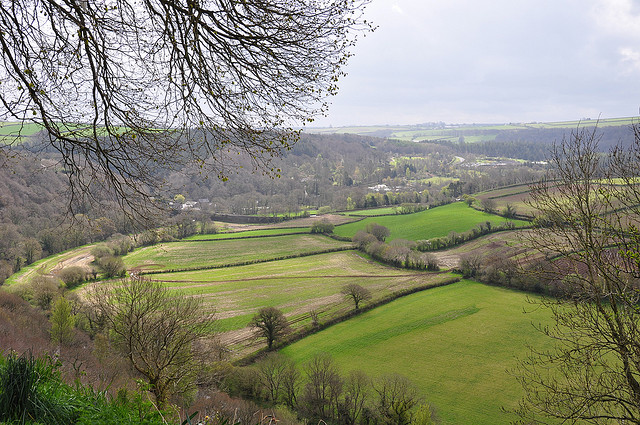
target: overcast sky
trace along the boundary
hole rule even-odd
[[[640,0],[372,0],[364,16],[379,26],[378,30],[359,41],[347,69],[349,75],[341,80],[339,94],[333,98],[328,118],[317,119],[313,126],[332,126],[383,124],[415,124],[436,121],[451,123],[491,123],[570,120],[584,118],[638,116],[640,105]]]

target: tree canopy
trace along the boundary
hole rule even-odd
[[[328,96],[336,94],[338,82],[358,33],[373,28],[360,16],[368,0],[229,1],[225,0],[134,1],[130,0],[70,1],[41,0],[1,1],[0,6],[0,44],[3,50],[0,65],[0,119],[40,125],[44,130],[35,148],[59,151],[75,197],[92,199],[92,193],[108,189],[124,208],[138,207],[161,186],[160,171],[192,165],[225,179],[232,170],[230,159],[235,153],[248,152],[256,166],[277,175],[279,170],[267,168],[269,159],[295,142],[298,133],[295,129],[327,110]],[[23,140],[17,136],[12,145]]]

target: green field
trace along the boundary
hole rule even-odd
[[[309,233],[310,229],[305,227],[300,228],[276,228],[272,229],[250,230],[234,232],[230,232],[211,234],[196,235],[188,237],[182,240],[214,240],[236,238],[247,238],[265,236],[275,236],[298,233]]]
[[[543,348],[549,343],[530,323],[550,323],[550,313],[528,304],[526,294],[467,281],[434,289],[408,296],[327,329],[283,349],[283,353],[302,364],[321,351],[331,354],[343,372],[359,368],[374,377],[392,373],[399,373],[408,377],[417,385],[425,399],[432,405],[443,424],[491,425],[508,423],[515,417],[501,412],[501,408],[513,409],[522,395],[520,385],[506,371],[516,365],[515,357],[527,355],[527,343]],[[531,312],[523,315],[523,308]]]
[[[334,229],[334,233],[340,236],[352,237],[360,230],[364,230],[367,224],[375,222],[390,229],[390,235],[388,240],[398,239],[417,240],[425,240],[437,237],[447,236],[452,231],[460,233],[467,231],[479,224],[489,221],[494,225],[509,221],[502,217],[474,210],[461,202],[435,208],[417,213],[404,215],[386,216],[365,219],[357,222],[338,226]],[[527,222],[514,220],[517,225],[523,225]]]
[[[48,274],[53,272],[58,269],[77,264],[71,264],[79,259],[89,258],[91,249],[96,245],[92,244],[79,247],[66,251],[44,258],[24,267],[19,271],[10,276],[4,283],[5,286],[14,286],[18,284],[25,284],[38,275]]]
[[[245,328],[254,313],[260,308],[270,306],[278,307],[299,326],[310,323],[309,311],[316,310],[321,318],[349,310],[352,306],[340,293],[341,287],[352,282],[369,289],[376,300],[400,291],[418,286],[423,287],[451,278],[446,274],[436,274],[389,268],[367,260],[356,251],[344,251],[264,263],[218,269],[153,275],[153,279],[163,282],[169,287],[187,294],[202,297],[214,306],[219,316],[219,328],[222,332]]]
[[[310,235],[289,235],[265,238],[207,241],[180,242],[164,243],[138,249],[124,257],[124,262],[128,269],[151,270],[192,269],[225,265],[248,261],[267,260],[289,255],[311,253],[348,246],[348,243],[338,241],[322,236]]]
[[[36,124],[32,124],[16,122],[0,122],[0,136],[29,136],[34,134],[42,130],[42,126]]]
[[[392,215],[396,215],[400,209],[397,205],[393,207],[374,208],[361,210],[349,211],[342,213],[350,216],[375,216]]]

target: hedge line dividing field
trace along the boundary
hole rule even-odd
[[[270,258],[241,261],[233,263],[228,263],[216,265],[193,267],[158,270],[142,271],[135,273],[139,275],[150,275],[159,274],[174,273],[217,269],[248,265],[290,259],[305,257],[335,252],[354,250],[355,248],[351,246],[346,246],[344,247],[339,247],[322,250],[293,254]]]

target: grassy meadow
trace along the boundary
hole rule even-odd
[[[264,261],[284,256],[300,254],[308,254],[325,250],[336,249],[349,246],[349,244],[321,236],[308,234],[310,235],[288,235],[262,238],[209,241],[176,242],[164,243],[137,249],[123,258],[127,269],[136,269],[144,271],[159,271],[177,269],[190,269],[220,266],[249,261]]]
[[[348,211],[343,214],[353,216],[361,216],[365,217],[369,216],[396,215],[401,207],[395,206],[393,207],[388,207],[376,208],[364,209],[360,210]]]
[[[407,376],[415,383],[426,400],[433,406],[442,424],[490,425],[509,422],[515,416],[501,412],[501,408],[513,409],[522,395],[521,387],[507,371],[516,365],[516,357],[527,355],[527,343],[542,348],[550,342],[533,328],[532,323],[551,323],[551,318],[547,311],[529,304],[526,294],[467,281],[410,295],[314,334],[280,351],[302,365],[320,351],[330,353],[343,372],[359,369],[374,377],[397,373]]]
[[[446,274],[436,274],[389,268],[368,260],[356,251],[344,251],[278,261],[219,269],[172,273],[164,273],[150,277],[162,282],[172,289],[179,290],[185,294],[204,298],[206,304],[211,305],[216,309],[219,319],[219,330],[224,332],[244,329],[258,308],[273,306],[280,308],[297,327],[310,324],[310,314],[312,310],[318,313],[321,320],[352,309],[352,304],[339,292],[345,284],[356,283],[370,290],[375,301],[396,292],[418,287],[427,287],[451,278]]]
[[[266,236],[276,236],[300,233],[309,233],[310,229],[307,227],[294,228],[284,228],[262,229],[251,230],[232,232],[227,232],[212,234],[201,234],[190,236],[182,240],[190,241],[197,240],[218,240],[223,239],[246,238],[250,238]]]
[[[509,221],[503,217],[482,212],[469,207],[465,203],[459,202],[438,207],[417,213],[411,214],[367,218],[357,222],[336,226],[334,233],[340,236],[352,237],[360,230],[364,230],[368,223],[377,223],[390,229],[389,241],[394,239],[419,240],[425,240],[437,237],[447,236],[451,231],[461,233],[467,231],[480,224],[489,221],[494,225]],[[522,225],[527,222],[513,219],[516,225]]]

